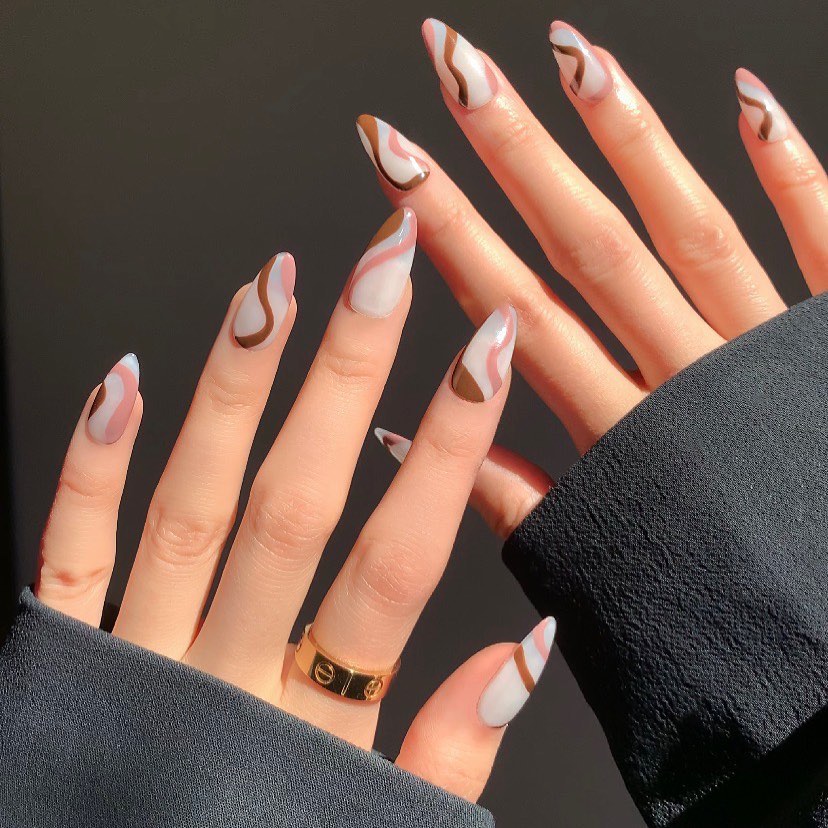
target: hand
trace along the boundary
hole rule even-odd
[[[256,479],[209,609],[204,613],[222,551],[232,527],[251,444],[298,310],[293,295],[296,268],[290,254],[280,253],[232,301],[197,388],[188,414],[153,499],[113,634],[210,673],[364,748],[373,745],[379,705],[340,697],[311,680],[297,667],[289,638],[323,550],[341,514],[361,447],[392,365],[411,300],[410,272],[416,236],[415,213],[400,209],[381,227],[352,273],[305,382]],[[516,322],[513,309],[503,304],[488,318],[444,378],[422,422],[406,462],[366,525],[312,623],[315,642],[339,661],[380,673],[394,665],[443,571],[478,469],[489,447],[507,395]],[[114,561],[118,507],[142,412],[136,357],[123,357],[88,400],[71,441],[43,542],[36,594],[45,604],[95,626],[99,623]],[[544,665],[554,634],[554,621],[545,620],[520,648],[500,644],[475,655],[447,680],[415,718],[397,761],[400,766],[466,798],[476,799],[485,784],[506,723],[519,709]],[[521,681],[512,652],[527,666]]]
[[[378,170],[379,183],[392,203],[417,210],[422,244],[472,321],[479,321],[496,305],[507,300],[517,309],[520,325],[514,364],[564,425],[582,454],[659,384],[718,346],[785,310],[785,305],[726,210],[676,147],[659,118],[610,54],[595,47],[565,23],[551,24],[550,39],[566,94],[633,199],[664,265],[651,253],[617,208],[583,175],[533,115],[493,61],[444,24],[430,19],[423,26],[424,39],[441,81],[444,101],[479,156],[522,216],[556,270],[580,292],[633,357],[640,371],[629,373],[621,368],[582,321],[515,255],[432,158],[385,123],[365,114],[358,119],[358,135]],[[805,279],[814,295],[828,288],[828,181],[817,159],[763,83],[742,68],[736,74],[736,91],[741,105],[740,132],[754,167],[784,226]],[[495,447],[482,467],[472,499],[499,536],[506,537],[547,492],[552,480],[529,462]]]

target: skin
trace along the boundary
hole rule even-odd
[[[474,324],[481,324],[494,307],[510,301],[519,317],[515,364],[583,452],[658,385],[715,347],[786,309],[727,211],[682,155],[654,112],[608,52],[596,51],[612,78],[612,91],[599,102],[582,102],[564,82],[564,91],[634,201],[664,265],[654,257],[618,211],[576,167],[531,113],[496,65],[484,55],[499,84],[494,100],[471,112],[443,92],[447,107],[484,163],[523,217],[554,267],[577,288],[636,360],[638,372],[622,370],[584,323],[513,253],[434,160],[425,156],[432,172],[420,186],[403,193],[378,180],[394,206],[410,206],[418,216],[420,241]],[[329,696],[295,668],[289,636],[328,538],[341,515],[357,459],[395,355],[411,299],[410,284],[395,310],[383,320],[360,316],[341,298],[297,400],[258,474],[209,613],[203,610],[235,512],[253,438],[297,311],[295,301],[273,344],[256,353],[240,348],[230,333],[241,292],[232,301],[195,393],[189,413],[152,501],[114,634],[214,674],[365,748],[373,744],[378,709]],[[449,368],[426,414],[406,460],[321,605],[314,626],[318,641],[345,660],[372,665],[394,664],[443,571],[468,498],[500,537],[507,536],[553,485],[548,475],[529,461],[491,443],[508,390],[509,378],[489,402],[473,404],[460,399],[451,389]],[[43,543],[36,594],[48,605],[97,626],[114,561],[117,511],[143,407],[139,396],[123,437],[109,447],[93,443],[85,428],[92,392],[71,441]],[[480,693],[515,646],[502,643],[477,654],[448,679],[415,718],[397,761],[400,766],[468,799],[479,797],[504,731],[482,726],[475,712]],[[812,293],[828,288],[828,183],[822,167],[791,123],[784,141],[762,143],[740,115],[741,136],[763,186],[776,208]]]

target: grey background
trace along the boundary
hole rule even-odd
[[[36,3],[7,0],[0,12],[3,70],[0,109],[4,302],[15,547],[14,589],[32,579],[38,539],[65,446],[85,396],[115,360],[130,349],[140,356],[146,411],[121,513],[120,558],[111,596],[120,596],[154,482],[162,470],[202,363],[231,294],[276,250],[290,249],[297,257],[300,313],[257,441],[251,469],[257,467],[299,387],[348,270],[388,210],[352,126],[362,110],[384,117],[438,158],[495,227],[589,319],[593,316],[551,269],[445,110],[417,31],[424,16],[439,15],[493,55],[559,142],[640,227],[625,195],[561,91],[545,35],[551,18],[564,18],[613,51],[659,110],[684,149],[729,207],[790,303],[806,296],[783,234],[749,167],[737,133],[732,70],[745,64],[767,81],[818,152],[824,147],[825,13],[822,3],[717,0],[609,3],[489,2],[252,2]],[[561,659],[555,656],[537,696],[510,728],[484,800],[504,826],[640,826],[597,725]],[[518,638],[534,622],[534,613],[499,562],[499,546],[475,515],[466,516],[453,560],[406,653],[403,677],[384,708],[379,747],[393,754],[414,711],[454,665],[488,642]],[[429,262],[420,253],[415,264],[413,310],[376,424],[411,433],[443,372],[472,330]],[[567,436],[521,380],[516,382],[497,438],[560,475],[576,457]],[[309,618],[394,471],[389,459],[370,437],[363,452],[345,518],[331,542],[302,618]]]

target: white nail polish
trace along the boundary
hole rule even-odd
[[[293,295],[296,273],[295,261],[289,253],[279,253],[267,262],[251,284],[239,305],[233,324],[233,334],[239,345],[249,350],[261,350],[272,344],[287,314]]]
[[[412,444],[410,440],[402,436],[378,427],[374,429],[374,434],[379,441],[398,462],[402,463],[405,459]]]
[[[348,303],[353,310],[363,315],[375,318],[383,318],[391,314],[399,302],[409,279],[415,250],[417,229],[415,213],[407,207],[395,212],[383,225],[369,244],[365,252],[357,264],[351,279],[348,296]]]
[[[748,70],[741,68],[736,71],[735,80],[738,99],[745,118],[756,135],[763,141],[770,143],[784,139],[788,132],[787,123],[784,114],[775,99],[766,85]]]
[[[510,658],[501,667],[485,688],[480,697],[477,710],[480,721],[486,726],[495,728],[507,725],[524,706],[541,675],[547,662],[554,640],[556,629],[555,618],[547,617],[540,622],[515,650]]]

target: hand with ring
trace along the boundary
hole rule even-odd
[[[257,475],[209,608],[205,612],[224,546],[232,529],[251,445],[298,309],[293,296],[296,269],[291,255],[280,252],[234,297],[196,389],[188,414],[152,501],[113,634],[212,674],[365,749],[373,745],[380,701],[388,691],[406,641],[443,572],[478,471],[488,451],[507,395],[517,322],[513,307],[502,304],[487,318],[444,377],[412,443],[395,443],[393,435],[379,435],[404,463],[367,523],[296,651],[289,640],[324,548],[342,513],[356,463],[393,362],[411,300],[410,272],[416,239],[415,213],[407,207],[394,213],[378,231],[351,274],[302,389]],[[144,405],[138,391],[138,361],[131,353],[119,361],[88,399],[71,440],[42,545],[36,595],[49,606],[92,625],[99,625],[115,557],[118,508]],[[399,766],[467,799],[476,800],[487,780],[505,725],[524,704],[549,655],[555,624],[547,618],[519,646],[500,644],[476,654],[450,677],[415,717],[396,762]]]

